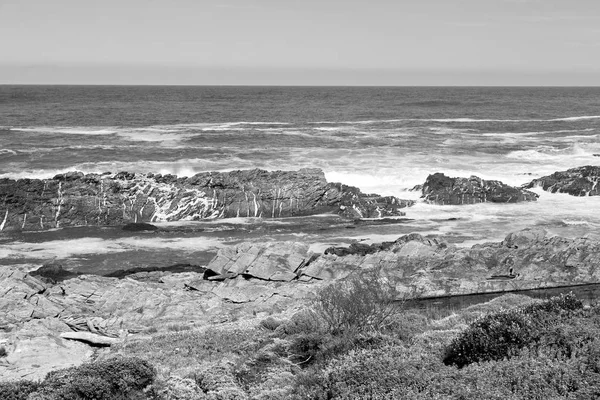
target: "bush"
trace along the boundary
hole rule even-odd
[[[294,314],[289,320],[281,322],[275,330],[275,333],[281,336],[298,334],[319,332],[323,331],[323,323],[318,314],[311,310],[303,310]]]
[[[554,313],[555,314],[566,311],[566,312],[579,310],[583,309],[583,302],[579,299],[571,292],[567,294],[561,294],[558,296],[553,297],[545,301],[531,304],[523,308],[523,313],[530,314],[538,312]]]
[[[574,317],[574,312],[583,308],[583,303],[572,294],[556,296],[544,302],[532,304],[520,309],[496,312],[485,316],[470,324],[468,328],[458,337],[454,340],[447,350],[444,359],[446,365],[454,364],[460,368],[471,363],[483,361],[500,360],[516,356],[524,347],[541,350],[553,347],[554,356],[570,353],[574,350],[568,337],[560,329],[556,329],[556,325],[562,320]]]
[[[4,400],[27,400],[29,395],[37,390],[39,386],[39,383],[31,381],[25,380],[21,380],[19,381],[0,383],[0,398]]]
[[[269,331],[273,331],[279,327],[282,323],[282,322],[272,317],[267,318],[260,321],[260,326],[265,329]]]
[[[399,295],[394,286],[389,282],[381,277],[378,270],[371,270],[358,275],[354,275],[345,281],[327,286],[318,292],[314,305],[315,311],[326,324],[327,330],[333,334],[338,334],[350,331],[381,331],[389,327],[394,318],[402,309],[402,304],[398,301]]]
[[[41,384],[41,388],[38,390],[40,398],[47,399],[76,400],[102,400],[133,399],[140,398],[142,390],[152,384],[156,375],[156,371],[147,361],[137,358],[114,358],[109,360],[92,363],[57,371],[50,372]]]

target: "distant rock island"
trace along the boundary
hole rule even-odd
[[[8,229],[41,230],[53,228],[90,225],[115,226],[138,222],[193,220],[216,218],[247,217],[277,218],[328,213],[335,213],[351,218],[373,218],[405,215],[401,209],[410,206],[415,202],[394,197],[362,193],[358,188],[338,183],[328,183],[322,170],[316,169],[303,169],[296,171],[268,171],[257,169],[242,171],[200,173],[188,178],[171,175],[128,173],[84,174],[80,172],[73,172],[57,175],[51,179],[0,179],[0,230]]]
[[[600,181],[600,167],[596,166],[582,166],[564,171],[556,172],[550,175],[534,180],[525,186],[525,188],[541,187],[546,191],[553,193],[564,193],[576,196],[595,196],[600,195],[600,187],[598,184]]]

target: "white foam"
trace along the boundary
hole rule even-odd
[[[62,134],[85,135],[111,135],[117,133],[119,129],[107,127],[103,128],[83,127],[29,127],[27,128],[10,128],[11,131],[31,132],[47,134]]]
[[[5,155],[17,155],[17,152],[13,150],[9,149],[0,149],[0,156]]]
[[[409,122],[429,122],[452,123],[469,123],[502,122],[513,123],[544,122],[569,122],[587,120],[600,119],[600,116],[592,115],[588,116],[579,116],[565,117],[546,119],[505,119],[483,118],[457,117],[459,118],[409,118],[387,119],[376,120],[338,121],[322,121],[312,122],[312,124],[376,124],[380,123]]]
[[[105,239],[89,237],[65,240],[53,240],[40,243],[18,242],[3,244],[0,248],[0,258],[32,259],[30,258],[40,259],[65,258],[85,255],[118,253],[137,250],[163,250],[198,251],[216,249],[224,245],[216,239],[194,237],[188,238],[163,238],[152,236],[138,236],[118,239]]]

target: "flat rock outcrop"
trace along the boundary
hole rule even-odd
[[[323,255],[306,267],[302,273],[321,279],[338,279],[348,275],[351,271],[378,267],[395,282],[400,290],[408,295],[431,296],[440,296],[507,291],[590,283],[600,283],[600,242],[586,238],[568,239],[560,237],[548,237],[543,229],[527,229],[522,231],[509,234],[502,242],[476,245],[470,248],[458,248],[448,244],[440,238],[426,238],[416,234],[407,235],[400,238],[386,250],[362,256],[357,254],[341,256],[333,254]]]
[[[538,195],[522,188],[514,187],[505,184],[499,181],[489,180],[484,180],[473,175],[469,178],[449,177],[441,173],[436,173],[432,175],[429,175],[421,190],[422,196],[426,202],[443,205],[454,205],[473,204],[486,202],[503,203],[512,203],[537,200]]]
[[[575,196],[595,196],[600,195],[600,187],[598,184],[600,181],[600,166],[583,166],[564,171],[556,172],[552,174],[532,181],[523,187],[528,188],[540,187],[544,190],[553,193],[566,193]]]
[[[0,271],[0,343],[7,351],[8,355],[0,361],[0,381],[26,378],[36,380],[44,377],[49,371],[79,364],[89,360],[93,353],[92,346],[108,346],[131,334],[141,334],[150,330],[168,330],[170,326],[203,326],[257,316],[265,316],[277,310],[292,310],[300,306],[299,300],[309,297],[314,293],[314,283],[298,282],[293,283],[240,279],[216,282],[203,279],[203,274],[194,272],[180,273],[164,273],[152,280],[123,279],[84,275],[54,284],[41,281],[20,267],[3,267]]]
[[[276,242],[263,244],[243,243],[238,246],[220,249],[215,257],[209,264],[204,276],[212,280],[218,280],[235,278],[239,275],[265,280],[278,281],[290,281],[297,278],[298,270],[306,264],[310,257],[308,244],[294,242]]]
[[[256,169],[241,171],[200,173],[188,178],[179,178],[173,175],[137,174],[125,172],[101,175],[72,172],[58,175],[51,179],[0,179],[0,230],[16,229],[37,230],[69,226],[100,225],[137,227],[146,225],[125,225],[132,223],[149,223],[159,221],[194,220],[213,218],[248,217],[278,218],[326,213],[336,213],[349,218],[367,218],[405,215],[401,210],[415,202],[394,197],[363,193],[357,188],[337,183],[328,183],[320,169],[303,169],[296,171],[268,171]]]

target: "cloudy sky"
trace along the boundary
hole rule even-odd
[[[600,0],[193,0],[0,0],[0,83],[182,84],[377,85],[600,85]]]

